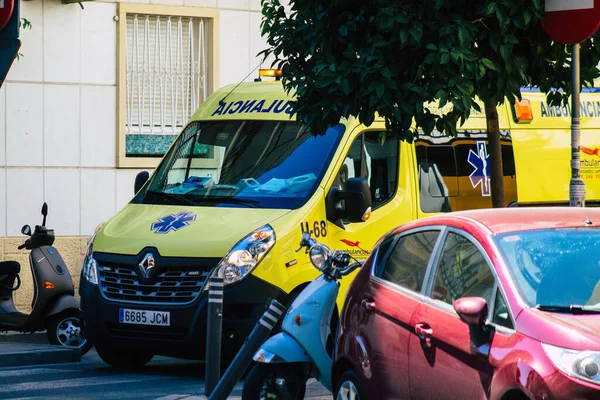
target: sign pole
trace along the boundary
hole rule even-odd
[[[570,207],[584,207],[586,192],[585,183],[580,176],[580,92],[581,88],[580,79],[580,45],[577,43],[572,45],[572,98],[571,115],[572,119],[571,128],[571,148],[572,152],[571,165],[571,170],[572,174],[570,184]]]

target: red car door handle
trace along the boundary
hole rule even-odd
[[[427,347],[431,347],[431,339],[433,335],[433,330],[428,324],[424,323],[419,323],[415,325],[415,332],[424,343]]]
[[[376,304],[374,301],[370,301],[366,299],[363,299],[361,303],[362,307],[367,311],[374,311],[376,308]]]

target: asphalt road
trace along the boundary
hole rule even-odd
[[[159,399],[167,400],[184,399],[189,396],[199,396],[204,394],[203,378],[204,374],[203,365],[197,362],[158,357],[141,370],[134,372],[124,372],[113,369],[104,364],[93,349],[78,363],[74,363],[0,368],[0,399],[26,399],[30,398],[59,399]],[[316,382],[309,382],[306,398],[316,400],[332,399],[332,394]],[[241,398],[241,384],[237,384],[231,398]]]

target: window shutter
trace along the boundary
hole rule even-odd
[[[178,134],[183,126],[207,96],[207,85],[208,47],[206,31],[206,21],[201,18],[131,14],[127,14],[126,63],[126,134]]]

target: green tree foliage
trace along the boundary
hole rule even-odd
[[[286,90],[295,92],[297,96],[294,113],[315,132],[324,132],[328,126],[338,123],[341,118],[356,117],[364,124],[371,125],[377,113],[384,118],[389,132],[409,141],[415,138],[419,130],[429,133],[434,130],[455,136],[458,128],[469,116],[472,109],[478,110],[477,97],[484,103],[487,117],[491,164],[493,206],[504,206],[500,144],[496,106],[506,101],[513,102],[520,97],[520,87],[529,85],[536,86],[548,95],[548,100],[553,106],[566,101],[570,95],[570,47],[552,42],[541,26],[543,7],[542,0],[361,0],[291,0],[287,10],[278,0],[263,0],[262,32],[269,46],[262,54],[274,57],[276,65],[283,69],[283,80]],[[594,78],[600,75],[597,66],[600,54],[591,39],[581,44],[581,80],[583,85],[592,87]],[[423,104],[438,101],[440,109],[449,104],[449,111],[442,115],[432,112]],[[564,88],[560,92],[551,88]]]

